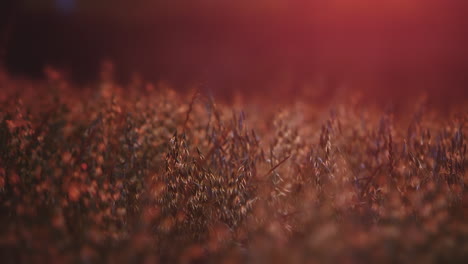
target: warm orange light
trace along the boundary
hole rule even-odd
[[[325,13],[330,12],[330,15],[339,16],[380,16],[384,14],[394,15],[398,16],[405,15],[413,15],[418,13],[427,9],[429,1],[411,0],[382,0],[378,1],[368,0],[329,0],[331,1],[326,1],[321,4]]]

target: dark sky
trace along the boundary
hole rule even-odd
[[[7,16],[3,16],[2,27],[2,42],[6,44],[6,66],[13,73],[36,77],[41,75],[43,66],[47,64],[68,70],[75,81],[88,82],[98,77],[99,62],[106,58],[113,59],[119,70],[119,78],[124,82],[133,71],[141,72],[145,78],[155,81],[163,79],[176,83],[202,82],[217,89],[267,89],[282,84],[299,85],[322,75],[328,79],[387,92],[391,90],[430,89],[440,94],[449,87],[450,92],[459,96],[464,95],[468,65],[468,22],[466,18],[467,5],[465,0],[318,0],[314,1],[296,0],[219,1],[209,0],[152,1],[140,0],[127,1],[117,0],[57,0],[41,1],[23,0],[17,1],[5,0],[2,9]]]

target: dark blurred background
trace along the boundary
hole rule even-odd
[[[289,0],[257,0],[253,1],[203,0],[154,1],[146,0],[2,0],[1,7],[0,61],[12,75],[40,78],[46,65],[64,69],[76,83],[89,83],[98,79],[100,62],[105,59],[113,60],[117,69],[117,81],[127,83],[136,71],[149,81],[165,80],[181,88],[194,83],[201,83],[216,93],[224,93],[235,90],[275,93],[294,93],[304,87],[313,90],[320,86],[332,93],[342,87],[357,87],[377,96],[404,96],[424,90],[444,100],[466,98],[468,79],[468,5],[466,0]]]

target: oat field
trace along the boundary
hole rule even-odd
[[[317,104],[298,99],[281,105],[242,98],[232,103],[220,102],[201,92],[193,91],[178,93],[162,85],[123,88],[108,82],[97,83],[87,88],[77,89],[52,72],[47,81],[36,82],[10,79],[5,75],[0,81],[0,258],[2,263],[464,263],[468,258],[467,128],[468,112],[463,105],[440,109],[429,104],[419,97],[395,108],[364,103],[358,96],[351,96],[325,104]]]

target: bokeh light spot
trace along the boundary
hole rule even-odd
[[[60,12],[65,14],[69,14],[73,12],[76,6],[76,1],[74,0],[55,0],[56,6],[56,7]]]

